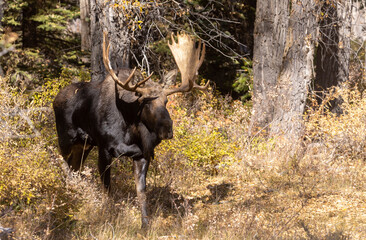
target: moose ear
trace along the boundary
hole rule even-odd
[[[118,86],[117,85],[117,90],[118,98],[127,103],[133,103],[137,101],[140,97],[140,94],[139,94],[135,92],[127,91]]]
[[[175,70],[171,70],[165,74],[164,75],[162,79],[162,82],[165,88],[166,87],[172,86],[176,84],[176,80],[178,72],[178,69],[173,69]]]
[[[118,95],[118,98],[127,103],[132,103],[137,101],[140,96],[140,94],[136,93],[136,92],[124,90],[124,89],[116,84],[116,91]],[[131,73],[132,70],[128,68],[122,68],[117,71],[117,75],[120,81],[125,82]],[[135,71],[132,81],[133,84],[142,78],[143,78],[140,72],[139,70]]]

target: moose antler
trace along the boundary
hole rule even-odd
[[[171,36],[172,44],[168,43],[169,48],[170,48],[173,55],[176,63],[181,73],[182,80],[182,84],[177,88],[169,89],[165,90],[166,96],[178,92],[187,92],[193,89],[204,90],[208,89],[209,82],[204,86],[198,85],[195,81],[197,74],[198,70],[203,62],[205,54],[205,44],[200,42],[201,40],[198,41],[198,47],[196,47],[196,41],[192,39],[189,35],[182,33],[177,35],[178,42],[175,41],[173,33]]]
[[[124,83],[118,79],[118,78],[111,67],[109,57],[110,42],[106,48],[106,41],[108,33],[107,32],[103,32],[103,61],[105,68],[111,76],[116,83],[126,90],[130,91],[144,93],[143,89],[139,88],[140,86],[150,79],[153,73],[151,73],[148,77],[141,81],[137,83],[133,86],[129,86],[129,83],[132,79],[136,70],[136,66],[133,70],[127,79]]]

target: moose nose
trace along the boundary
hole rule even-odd
[[[167,139],[172,139],[173,137],[173,132],[171,129],[168,133]]]
[[[162,123],[159,128],[158,133],[160,139],[172,139],[173,137],[173,123],[171,119],[165,119],[165,120],[160,123]]]
[[[159,133],[159,138],[162,139],[172,139],[173,137],[173,133],[172,128],[164,128],[160,130]]]

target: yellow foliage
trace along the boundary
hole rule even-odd
[[[60,172],[53,166],[51,161],[49,160],[51,156],[43,149],[32,149],[31,146],[24,150],[16,149],[12,146],[4,143],[0,145],[0,205],[7,205],[16,206],[20,204],[28,205],[43,200],[45,196],[51,195],[57,188],[61,186],[61,179]]]
[[[223,111],[216,108],[225,104],[224,100],[211,94],[210,96],[206,96],[195,103],[200,105],[197,109],[191,109],[191,113],[188,114],[189,110],[179,105],[183,101],[176,97],[170,100],[169,109],[174,120],[174,138],[168,141],[164,141],[156,148],[156,161],[163,161],[168,155],[169,161],[177,161],[188,166],[202,170],[211,173],[216,173],[221,168],[226,168],[238,160],[236,154],[239,145],[235,138],[229,135],[230,130],[226,125],[231,121],[224,118],[217,113]],[[231,109],[224,109],[230,114]]]
[[[81,81],[89,81],[90,77],[89,73],[83,70],[77,70],[69,68],[63,68],[60,77],[55,79],[46,79],[46,82],[42,86],[42,90],[33,94],[30,98],[31,100],[30,106],[38,107],[49,106],[52,102],[55,97],[58,93],[60,89],[71,83],[71,82],[76,80]]]
[[[19,239],[169,239],[183,238],[188,239],[312,239],[364,239],[366,235],[366,180],[366,136],[366,100],[358,91],[338,90],[335,95],[328,98],[341,97],[343,113],[337,116],[326,109],[326,104],[308,110],[305,117],[305,139],[300,149],[296,151],[277,139],[252,138],[247,135],[249,109],[239,102],[215,95],[211,92],[204,94],[196,92],[170,96],[168,107],[174,123],[174,138],[169,141],[163,141],[155,151],[156,158],[152,161],[147,180],[149,209],[151,228],[144,232],[140,230],[140,214],[133,183],[132,164],[127,159],[113,162],[112,181],[112,190],[109,196],[103,193],[96,167],[91,168],[85,167],[82,173],[68,173],[61,170],[62,160],[56,149],[54,125],[49,111],[47,122],[31,116],[35,126],[43,128],[39,136],[32,139],[12,139],[0,142],[0,212],[12,211],[1,218],[2,226],[14,228]],[[6,90],[0,92],[0,100],[9,106],[34,107],[50,107],[50,102],[61,86],[76,76],[65,70],[66,76],[62,79],[49,79],[42,92],[29,96]],[[97,157],[92,153],[87,164],[94,164],[92,159]]]

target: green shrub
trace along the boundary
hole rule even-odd
[[[218,101],[215,97],[210,96],[210,101],[199,102],[197,109],[191,109],[191,115],[188,110],[180,107],[174,99],[170,105],[173,118],[175,119],[174,134],[174,138],[169,141],[163,141],[157,148],[156,153],[158,160],[167,156],[177,160],[187,166],[194,167],[212,174],[217,172],[220,168],[224,168],[230,165],[237,160],[235,153],[237,152],[238,148],[237,142],[228,136],[227,129],[226,129],[215,123],[221,120],[214,116],[216,111],[215,109]]]
[[[180,155],[182,154],[188,160],[187,162],[190,166],[201,167],[210,171],[211,172],[216,172],[218,168],[230,165],[235,161],[235,153],[237,149],[234,143],[230,142],[218,129],[209,130],[203,129],[196,132],[191,132],[183,127],[177,127],[175,134],[175,141],[170,141],[167,151],[174,151]]]

